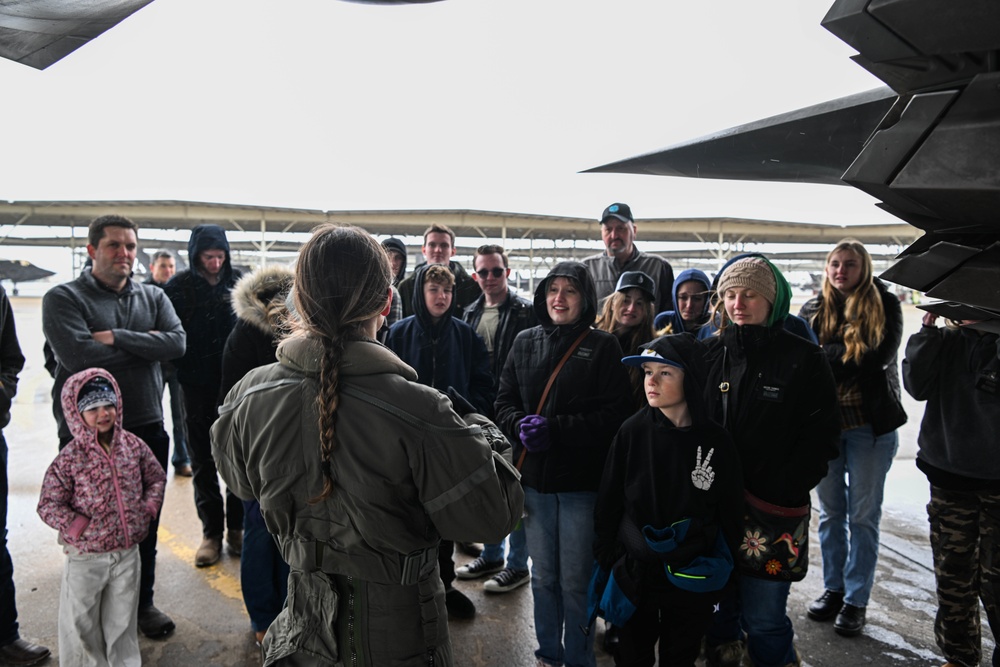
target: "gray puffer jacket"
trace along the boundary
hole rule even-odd
[[[372,340],[347,342],[340,377],[336,428],[337,442],[331,461],[334,493],[319,503],[309,503],[323,491],[316,406],[320,345],[307,337],[294,337],[281,342],[277,355],[279,363],[253,370],[231,389],[212,429],[213,454],[223,479],[239,497],[258,499],[269,531],[277,537],[282,554],[291,567],[287,604],[269,630],[265,643],[266,665],[424,665],[452,665],[443,587],[437,569],[438,540],[498,542],[516,525],[522,513],[523,496],[517,472],[511,467],[509,445],[496,427],[479,415],[458,416],[446,396],[416,382],[416,373],[389,350]]]

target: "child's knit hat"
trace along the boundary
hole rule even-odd
[[[78,409],[81,413],[87,410],[102,406],[117,406],[118,402],[117,396],[113,387],[107,378],[98,376],[91,379],[84,384],[79,392],[77,405]]]

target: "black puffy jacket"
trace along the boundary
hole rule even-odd
[[[621,362],[622,353],[616,338],[611,334],[590,328],[596,317],[596,297],[592,282],[583,264],[576,262],[563,262],[556,265],[535,291],[533,309],[541,324],[518,334],[503,369],[496,404],[496,421],[513,445],[515,462],[520,458],[523,448],[519,435],[519,424],[525,416],[534,414],[552,371],[575,340],[586,330],[587,335],[559,373],[539,414],[548,418],[552,445],[547,451],[526,454],[522,469],[522,484],[543,493],[597,491],[610,444],[620,425],[632,413],[631,394],[628,376]],[[571,325],[554,325],[547,312],[546,295],[550,280],[559,276],[571,278],[580,286],[585,301],[580,320]]]
[[[236,316],[231,306],[231,291],[242,274],[232,266],[228,242],[224,230],[216,225],[199,225],[194,228],[188,244],[188,257],[192,268],[178,273],[163,287],[174,308],[187,334],[185,354],[174,361],[181,384],[208,387],[218,387],[221,380],[223,351],[228,337],[236,323]],[[227,255],[216,285],[210,284],[196,269],[199,253],[215,249],[223,249]]]
[[[772,326],[732,325],[706,341],[709,372],[706,384],[706,399],[713,417],[733,435],[741,461],[746,490],[764,500],[784,507],[795,507],[809,504],[809,493],[826,475],[828,461],[838,456],[840,433],[836,385],[823,351],[814,344],[786,331],[780,321]],[[724,381],[729,383],[727,415],[723,419],[723,394],[719,387]]]

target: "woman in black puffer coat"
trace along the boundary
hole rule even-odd
[[[539,645],[536,655],[541,665],[566,665],[570,667],[594,667],[593,633],[585,634],[579,628],[588,628],[587,589],[593,568],[594,504],[611,441],[624,419],[633,411],[628,375],[620,362],[622,352],[615,335],[591,328],[596,318],[596,297],[592,282],[583,264],[571,261],[557,264],[535,291],[534,306],[540,325],[518,333],[502,373],[496,405],[497,423],[513,444],[515,460],[522,460],[522,484],[525,490],[525,530],[532,561],[532,585],[536,637]],[[541,409],[538,404],[553,370],[577,339],[581,341],[558,374]]]

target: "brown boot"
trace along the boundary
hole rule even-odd
[[[207,567],[215,564],[219,561],[221,554],[222,541],[221,537],[205,537],[195,554],[195,563],[196,567]]]

